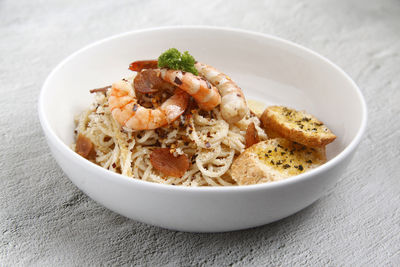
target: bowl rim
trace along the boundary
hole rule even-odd
[[[353,152],[359,144],[366,129],[367,121],[367,108],[365,100],[359,88],[349,75],[334,63],[328,59],[310,49],[298,44],[273,35],[242,29],[227,27],[208,26],[196,25],[183,25],[181,26],[165,26],[148,28],[125,32],[102,39],[89,44],[71,54],[62,60],[50,73],[47,77],[40,91],[38,105],[39,120],[46,137],[50,139],[61,151],[65,151],[66,155],[76,163],[82,165],[87,168],[93,168],[103,177],[115,180],[116,183],[131,184],[156,189],[172,191],[193,192],[208,192],[212,191],[223,192],[239,192],[265,190],[285,186],[289,184],[295,184],[319,175],[329,170],[341,162]],[[58,137],[47,120],[44,109],[44,101],[45,95],[48,89],[48,84],[58,70],[79,54],[93,47],[106,42],[126,36],[149,32],[165,31],[167,30],[204,30],[221,31],[245,35],[249,35],[260,38],[266,38],[281,43],[310,54],[318,58],[334,68],[337,71],[350,83],[355,90],[361,105],[362,118],[360,126],[355,136],[351,141],[341,152],[324,164],[305,173],[291,177],[287,179],[267,183],[241,186],[224,186],[202,187],[189,187],[155,183],[134,178],[115,173],[89,161],[77,154]]]

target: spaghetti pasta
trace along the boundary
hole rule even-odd
[[[91,140],[95,148],[96,156],[93,161],[104,168],[123,175],[146,181],[165,184],[187,186],[224,186],[237,185],[231,177],[229,169],[235,157],[245,150],[245,133],[249,123],[254,122],[261,141],[267,139],[265,132],[261,129],[259,119],[249,111],[243,119],[238,122],[230,124],[223,119],[219,107],[207,112],[193,110],[191,115],[185,121],[181,118],[166,126],[153,130],[132,131],[131,129],[123,128],[113,119],[108,104],[108,98],[111,90],[95,93],[94,103],[85,111],[76,117],[76,134],[82,134]],[[167,177],[155,169],[150,162],[150,155],[153,149],[160,148],[170,148],[175,155],[185,154],[191,162],[190,167],[182,177]]]

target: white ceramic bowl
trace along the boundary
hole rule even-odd
[[[124,33],[92,44],[71,55],[57,66],[48,77],[42,88],[39,101],[40,120],[49,146],[58,163],[73,183],[90,197],[111,210],[135,220],[165,228],[183,231],[206,232],[228,231],[249,228],[269,223],[293,214],[314,202],[333,186],[345,169],[353,155],[366,126],[366,106],[360,91],[352,80],[340,69],[328,60],[309,50],[293,43],[267,35],[240,30],[206,27],[170,27]],[[127,69],[130,61],[155,58],[169,47],[187,50],[198,60],[214,66],[231,76],[242,88],[248,99],[256,99],[267,104],[281,104],[308,111],[324,121],[339,138],[327,147],[329,162],[311,171],[282,181],[259,185],[232,187],[191,188],[156,184],[123,176],[104,169],[82,158],[68,147],[73,143],[74,116],[88,107],[92,100],[88,89],[102,87],[131,74]]]

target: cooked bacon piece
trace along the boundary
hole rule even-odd
[[[143,69],[151,69],[158,68],[158,61],[156,60],[139,60],[141,61],[136,61],[131,63],[129,67],[130,70],[139,72],[140,71]]]
[[[92,93],[101,92],[106,93],[109,88],[110,90],[111,86],[112,85],[100,88],[92,89],[91,88],[90,93]]]
[[[79,134],[76,141],[76,152],[83,157],[87,159],[88,159],[93,155],[94,151],[94,146],[90,139],[81,134]]]
[[[247,148],[259,142],[260,141],[259,138],[257,130],[256,130],[254,122],[251,122],[248,126],[247,130],[246,131],[245,138],[245,142],[246,148]]]
[[[150,156],[150,160],[153,167],[165,175],[169,176],[178,177],[182,177],[185,172],[189,169],[189,161],[186,155],[180,155],[176,157],[171,153],[169,148],[160,148],[153,150]]]
[[[145,94],[158,92],[161,89],[166,89],[172,92],[174,91],[174,86],[171,84],[167,82],[160,78],[159,73],[158,73],[152,70],[149,70],[145,69],[137,74],[134,80],[134,86],[135,90],[141,93]]]

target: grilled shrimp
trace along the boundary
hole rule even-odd
[[[129,69],[133,71],[142,72],[147,72],[147,76],[157,76],[169,83],[176,86],[186,92],[194,98],[198,105],[200,109],[208,111],[219,105],[221,101],[221,97],[218,89],[211,84],[206,80],[202,78],[191,73],[178,70],[167,69],[163,68],[161,69],[157,69],[157,60],[144,60],[131,63]],[[152,70],[152,75],[149,75]],[[137,88],[135,84],[135,88]]]
[[[244,117],[247,112],[247,106],[245,98],[243,93],[239,86],[234,82],[225,74],[217,70],[211,66],[197,62],[195,66],[198,71],[200,75],[210,82],[218,89],[221,96],[221,113],[223,117],[227,122],[232,123],[236,122],[240,120]]]
[[[123,80],[112,84],[111,93],[108,102],[113,118],[121,125],[134,130],[145,130],[156,129],[172,122],[180,116],[185,110],[187,106],[189,98],[188,94],[179,89],[176,89],[173,95],[169,98],[159,107],[155,109],[146,108],[138,104],[134,89],[129,82]]]
[[[206,80],[202,78],[191,73],[178,70],[165,69],[159,70],[161,74],[161,78],[166,81],[176,86],[191,95],[197,103],[200,109],[208,111],[219,105],[221,102],[221,97],[219,93],[217,88],[212,85]],[[155,71],[159,71],[156,68]]]
[[[223,73],[208,65],[197,62],[195,66],[201,76],[204,78],[217,88],[221,97],[221,112],[224,119],[230,123],[236,122],[242,119],[247,112],[247,104],[243,93],[239,86]],[[130,65],[130,69],[134,71],[140,71],[146,68],[157,68],[157,60],[146,60],[144,61],[135,61]],[[174,78],[178,77],[177,81],[181,80],[179,74],[177,72],[169,78]],[[212,105],[209,105],[206,110],[212,109]],[[168,82],[175,82],[171,79],[166,79]],[[200,108],[205,109],[199,104]],[[202,99],[203,95],[198,98]],[[195,98],[197,103],[199,101]],[[183,87],[182,89],[186,91]]]

